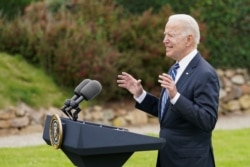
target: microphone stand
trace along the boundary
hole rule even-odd
[[[64,112],[64,114],[68,116],[69,119],[72,119],[73,117],[73,116],[71,112],[67,110],[67,106],[69,106],[71,101],[70,99],[67,99],[64,104],[65,106],[60,109]]]
[[[74,110],[76,111],[73,113],[73,121],[77,121],[78,117],[78,113],[82,110],[78,107]]]
[[[82,110],[79,108],[79,102],[72,100],[70,102],[70,106],[64,110],[66,111],[64,112],[71,113],[68,115],[70,115],[73,120],[73,121],[77,121],[78,117],[78,113]],[[75,111],[72,116],[71,110],[74,109]]]

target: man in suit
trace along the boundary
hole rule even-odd
[[[215,167],[212,145],[212,132],[217,121],[217,114],[220,88],[217,74],[211,65],[203,59],[197,48],[200,38],[200,33],[198,24],[193,17],[183,14],[178,14],[170,16],[165,28],[163,42],[166,49],[166,56],[176,61],[176,65],[171,68],[168,73],[159,74],[159,82],[162,88],[161,95],[159,99],[143,89],[141,84],[141,80],[137,80],[131,75],[125,72],[119,75],[117,80],[118,86],[127,89],[134,97],[136,101],[136,108],[158,117],[160,125],[160,132],[159,137],[167,139],[163,149],[158,151],[157,167]]]

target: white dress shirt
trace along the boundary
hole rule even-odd
[[[175,63],[179,63],[179,67],[180,66],[177,70],[177,73],[175,79],[175,83],[177,83],[180,77],[188,65],[198,52],[197,49],[195,49],[191,52],[180,61]],[[143,90],[143,92],[139,97],[135,97],[134,95],[134,99],[139,103],[141,103],[144,99],[146,95],[147,94],[145,90]],[[173,104],[175,104],[177,100],[178,100],[180,96],[179,92],[177,92],[177,93],[173,99],[170,99],[170,102]]]

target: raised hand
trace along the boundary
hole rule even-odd
[[[160,75],[159,76],[158,82],[160,83],[162,88],[166,88],[168,92],[169,96],[171,99],[176,95],[177,91],[176,85],[174,81],[171,77],[171,76],[165,73],[164,73]]]
[[[143,90],[143,88],[141,84],[141,80],[140,79],[138,80],[136,79],[131,75],[125,72],[122,72],[122,74],[118,75],[117,83],[119,87],[127,89],[128,91],[136,97],[138,97],[142,94]]]

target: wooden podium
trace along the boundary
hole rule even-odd
[[[53,138],[54,136],[58,145],[56,147],[61,149],[67,156],[75,166],[82,167],[121,167],[129,158],[135,151],[158,150],[162,148],[165,143],[165,139],[148,136],[134,133],[128,131],[128,130],[116,127],[109,126],[97,124],[89,122],[79,121],[75,121],[65,118],[59,118],[59,129],[56,121],[54,124],[53,116],[47,115],[44,129],[43,134],[43,138],[48,145],[53,145],[54,140]],[[57,135],[58,131],[60,136]],[[57,127],[54,130],[53,127]]]

